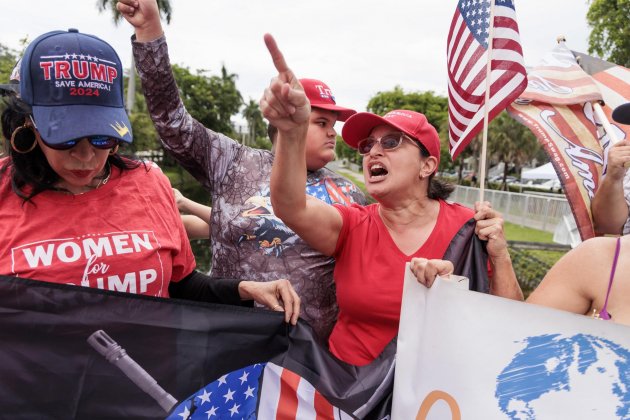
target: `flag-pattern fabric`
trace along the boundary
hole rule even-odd
[[[610,136],[602,130],[602,125],[594,111],[593,101],[604,100],[603,110],[610,122],[613,108],[630,100],[630,70],[584,54],[570,51],[564,43],[560,43],[535,67],[528,72],[529,83],[526,90],[507,110],[511,116],[528,127],[534,133],[549,156],[561,182],[574,216],[582,241],[595,236],[592,221],[591,202],[605,169],[607,150],[610,145]],[[630,130],[625,126],[612,123],[617,139],[629,138]]]
[[[490,10],[492,2],[488,0],[459,0],[449,31],[447,50],[449,129],[449,150],[453,159],[467,146],[475,135],[482,129],[485,110],[486,66],[489,59],[491,64],[489,87],[488,120],[492,119],[508,106],[525,88],[527,84],[526,73],[513,0],[495,0],[493,15],[493,31],[492,48],[489,50],[490,18]]]
[[[590,204],[599,183],[603,161],[602,148],[598,141],[594,114],[591,103],[571,105],[552,105],[540,102],[535,102],[528,104],[520,104],[516,102],[508,108],[508,113],[518,121],[524,124],[534,133],[549,156],[559,178],[575,219],[581,239],[585,240],[595,235],[592,223]]]
[[[266,363],[261,389],[261,403],[256,417],[260,420],[274,420],[278,419],[297,420],[351,420],[351,416],[329,403],[324,396],[307,381],[296,373],[272,363]]]
[[[584,71],[577,63],[572,52],[566,46],[562,41],[548,54],[541,61],[539,65],[529,70],[527,74],[528,88],[519,96],[519,102],[525,100],[542,102],[557,105],[569,105],[602,100],[602,94],[595,80]]]
[[[354,418],[331,404],[306,380],[294,372],[272,363],[262,363],[249,366],[226,374],[198,391],[176,407],[169,416],[167,420],[188,420],[233,419],[284,420],[350,420]]]

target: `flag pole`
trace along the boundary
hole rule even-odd
[[[482,139],[482,147],[480,161],[480,166],[479,179],[480,181],[479,198],[480,203],[484,201],[484,195],[486,172],[487,139],[489,112],[489,101],[491,81],[491,69],[494,28],[494,10],[495,0],[490,0],[489,32],[488,41],[486,71],[486,82],[484,108],[484,119]]]
[[[597,101],[592,103],[595,113],[599,121],[602,125],[605,131],[608,135],[612,146],[620,141],[617,136],[606,116],[600,103]]]

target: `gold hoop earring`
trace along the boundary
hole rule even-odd
[[[109,152],[110,155],[112,155],[116,154],[119,148],[119,144],[116,144]]]
[[[14,130],[11,136],[10,143],[12,148],[16,153],[25,154],[31,152],[37,145],[37,141],[35,133],[31,127],[26,123],[19,127]],[[31,146],[27,149],[22,150],[17,147],[15,143],[16,138],[20,132],[25,129],[28,129],[32,135],[33,139]]]

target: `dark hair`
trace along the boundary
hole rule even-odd
[[[23,126],[32,112],[31,108],[23,101],[13,94],[3,99],[6,107],[1,116],[2,133],[5,140],[5,153],[8,157],[8,164],[0,167],[0,176],[10,176],[12,190],[26,202],[30,200],[38,194],[47,190],[66,191],[54,186],[61,179],[49,164],[41,148],[37,146],[31,151],[27,153],[18,153],[10,146],[10,139],[15,130]],[[123,157],[117,153],[108,156],[107,163],[124,171],[139,167],[143,163],[137,160]],[[15,144],[23,142],[25,137],[28,144],[24,147],[25,151],[36,139],[31,129],[24,129],[15,136]]]
[[[455,189],[454,185],[440,179],[435,179],[435,172],[429,176],[429,184],[428,197],[431,199],[439,199],[446,200]],[[427,149],[420,142],[416,141],[416,143],[420,149],[420,154],[423,158],[427,158],[431,156]]]

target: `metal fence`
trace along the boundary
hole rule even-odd
[[[502,213],[504,220],[516,224],[553,233],[556,227],[563,219],[566,214],[573,218],[568,201],[565,197],[554,194],[531,194],[510,192],[494,190],[484,190],[484,200],[489,201],[493,207]],[[456,186],[455,190],[449,199],[474,208],[474,203],[479,200],[479,188]]]

